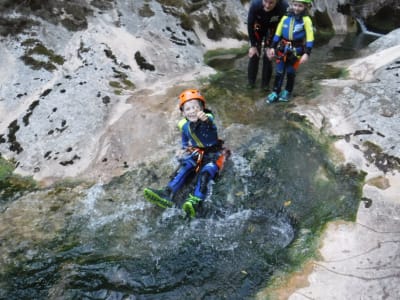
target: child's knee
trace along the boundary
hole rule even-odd
[[[215,163],[211,162],[203,166],[201,170],[201,173],[207,172],[211,177],[212,178],[214,178],[217,173],[219,169],[217,165]]]

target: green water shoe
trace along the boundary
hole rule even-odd
[[[186,215],[190,217],[190,218],[194,218],[196,214],[195,208],[201,200],[201,199],[190,194],[188,198],[184,204],[183,204],[182,208]]]
[[[167,192],[169,191],[163,190],[157,190],[149,188],[145,188],[144,191],[144,197],[150,202],[159,206],[163,208],[169,208],[173,206],[174,204],[170,199],[170,193]]]

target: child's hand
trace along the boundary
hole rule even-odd
[[[307,61],[309,57],[310,56],[306,53],[302,55],[300,59],[299,63],[302,64],[306,62],[307,62]]]
[[[204,111],[199,111],[197,114],[198,119],[202,121],[203,121],[203,122],[208,120],[208,117]]]

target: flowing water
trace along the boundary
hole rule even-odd
[[[294,104],[265,105],[264,94],[258,90],[246,90],[246,56],[228,60],[212,61],[221,71],[205,89],[206,96],[220,123],[221,133],[232,153],[221,176],[215,180],[210,197],[205,201],[197,218],[191,221],[184,219],[179,207],[163,210],[144,201],[142,193],[144,187],[164,185],[176,165],[174,161],[159,160],[144,164],[107,184],[72,184],[18,195],[0,201],[0,299],[249,299],[266,286],[274,274],[288,271],[314,253],[315,239],[327,221],[338,218],[349,220],[354,219],[361,195],[361,185],[364,175],[351,167],[333,163],[329,155],[329,138],[319,136],[301,116],[291,113],[287,108]],[[318,92],[317,79],[336,76],[341,73],[320,62],[356,56],[355,48],[337,43],[318,46],[308,68],[298,74],[295,96],[308,97]],[[190,183],[177,198],[179,203],[192,188]]]

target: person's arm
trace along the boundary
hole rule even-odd
[[[301,57],[300,60],[300,64],[302,64],[308,61],[310,55],[313,47],[314,41],[314,31],[311,19],[310,17],[305,17],[304,20],[304,27],[306,34],[306,40],[304,53]]]
[[[314,44],[314,31],[311,19],[310,17],[305,17],[304,20],[304,26],[306,34],[306,38],[305,51],[306,54],[310,55]]]
[[[256,47],[257,45],[257,41],[254,30],[255,18],[256,10],[255,5],[252,0],[252,2],[249,9],[247,21],[248,36],[250,45],[250,47]]]
[[[189,138],[185,132],[185,128],[183,127],[187,126],[188,121],[185,119],[183,119],[178,122],[178,127],[181,133],[181,147],[182,149],[186,149],[189,145]]]
[[[258,43],[255,32],[254,25],[255,23],[256,7],[255,3],[252,2],[248,13],[247,25],[249,41],[250,47],[248,53],[248,57],[252,57],[255,55],[259,56],[258,49],[257,50]]]
[[[284,21],[287,17],[288,16],[283,16],[280,21],[275,32],[275,34],[272,40],[271,47],[268,52],[268,56],[270,59],[274,57],[275,55],[275,49],[277,46],[281,38],[282,34],[282,30]]]
[[[288,3],[286,1],[280,0],[282,1],[279,1],[276,7],[276,9],[274,9],[274,14],[271,18],[268,25],[268,29],[267,33],[268,35],[266,39],[266,43],[268,47],[271,47],[273,39],[274,36],[278,25],[283,16],[285,16],[289,7]]]

